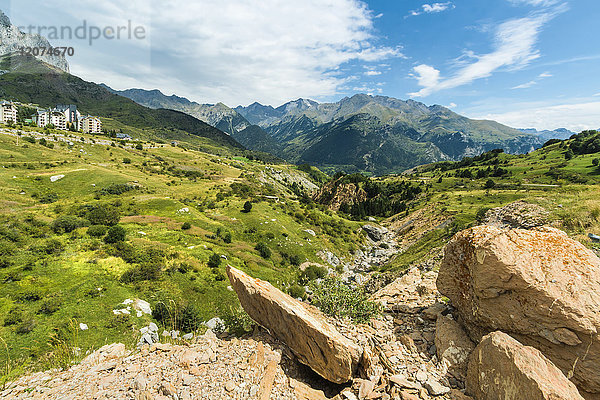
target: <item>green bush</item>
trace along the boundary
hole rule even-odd
[[[131,162],[132,162],[130,158],[123,158],[123,163],[126,164],[131,164]]]
[[[302,285],[306,285],[310,282],[316,279],[321,279],[326,276],[328,272],[327,268],[318,266],[318,265],[311,264],[299,275],[298,282]]]
[[[260,242],[256,244],[255,249],[256,250],[257,250],[262,258],[266,259],[270,258],[271,254],[271,250],[268,247],[264,242]]]
[[[79,218],[75,216],[71,215],[63,215],[54,220],[51,225],[51,229],[57,234],[69,233],[80,227],[85,225],[85,221],[83,221]]]
[[[300,285],[296,284],[289,286],[288,292],[291,297],[298,299],[298,298],[302,299],[306,299],[306,291],[304,287]]]
[[[184,222],[181,227],[182,230],[187,230],[191,229],[192,226],[191,225],[189,222]]]
[[[97,238],[102,237],[107,234],[107,227],[103,225],[93,225],[88,228],[87,233],[89,236]]]
[[[3,324],[6,326],[16,325],[22,322],[23,320],[22,311],[18,308],[12,308],[7,314],[4,320]]]
[[[216,253],[213,253],[209,258],[208,265],[207,263],[208,267],[209,267],[214,269],[219,267],[222,261],[222,259],[220,255]]]
[[[112,244],[125,241],[126,235],[126,231],[122,226],[118,225],[114,225],[109,228],[105,237],[104,240],[107,243]]]
[[[380,312],[379,306],[370,300],[364,289],[350,286],[341,281],[339,277],[330,276],[324,279],[318,284],[314,282],[310,284],[313,294],[312,303],[328,315],[339,317],[347,317],[351,319],[356,323],[366,323]]]
[[[82,208],[81,214],[85,218],[93,225],[103,225],[112,226],[118,224],[120,217],[120,210],[116,207],[104,204],[100,205],[90,206],[86,206]]]
[[[137,144],[135,147],[136,150],[143,150],[143,145],[141,144]]]
[[[243,206],[243,211],[247,213],[249,213],[252,209],[252,203],[250,201],[246,201]]]
[[[142,281],[152,281],[160,279],[162,270],[162,266],[158,264],[143,264],[129,269],[122,274],[120,281],[124,283],[132,283]]]
[[[229,307],[229,309],[220,309],[219,316],[223,321],[226,330],[231,334],[237,336],[241,336],[248,333],[252,331],[254,324],[254,322],[241,306],[235,307]]]
[[[45,204],[50,204],[56,202],[58,199],[58,195],[55,193],[46,193],[42,195],[41,195],[39,199],[40,203]]]
[[[226,243],[231,243],[232,241],[232,236],[230,232],[226,232],[223,236],[223,241]]]
[[[48,239],[42,243],[39,249],[42,252],[49,255],[54,255],[62,253],[63,250],[64,252],[64,244],[59,240],[55,238],[50,238],[52,239]]]

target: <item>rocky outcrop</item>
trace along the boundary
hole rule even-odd
[[[467,363],[469,356],[475,347],[475,344],[471,341],[458,322],[446,316],[438,316],[436,324],[435,343],[438,359],[447,365],[450,373],[460,380],[464,380],[467,369]]]
[[[283,341],[298,358],[300,362],[308,366],[324,378],[335,383],[343,383],[350,380],[357,368],[362,355],[362,349],[338,332],[316,308],[307,305],[278,290],[269,283],[261,280],[252,278],[243,272],[232,267],[228,267],[227,272],[233,288],[237,294],[242,306],[252,319],[270,331],[274,336]]]
[[[505,206],[492,209],[487,211],[482,222],[485,225],[490,225],[498,227],[518,228],[529,229],[542,226],[548,222],[548,212],[544,208],[538,205],[528,203],[524,201],[516,201]]]
[[[600,339],[598,335],[600,324],[600,259],[580,243],[569,238],[565,233],[553,228],[540,228],[532,230],[514,229],[504,229],[488,226],[478,226],[457,234],[447,246],[437,282],[438,291],[450,298],[471,338],[477,341],[485,334],[498,330],[508,333],[524,344],[536,347],[581,388],[594,393],[600,392]]]
[[[367,197],[367,193],[362,189],[353,183],[347,183],[341,184],[336,181],[331,181],[323,186],[313,197],[314,200],[319,203],[328,205],[329,209],[334,211],[338,211],[342,204],[353,204],[365,201]]]
[[[10,19],[0,10],[0,55],[3,55],[18,52],[21,47],[29,47],[33,48],[37,47],[50,48],[51,46],[47,39],[38,34],[22,33],[16,26],[12,25]],[[41,60],[60,69],[65,72],[69,72],[69,66],[64,56],[45,55],[36,57]]]
[[[362,226],[362,228],[372,240],[377,242],[383,240],[388,232],[388,229],[381,227],[374,226],[374,225],[367,224]]]
[[[532,347],[523,345],[508,335],[498,331],[485,336],[470,357],[468,366],[467,387],[467,393],[473,396],[478,400],[494,400],[498,399],[511,400],[583,400],[574,384],[538,350]]]

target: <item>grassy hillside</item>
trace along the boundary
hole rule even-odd
[[[0,133],[0,260],[0,337],[9,348],[0,352],[0,364],[23,368],[55,366],[77,355],[64,354],[66,344],[81,348],[81,354],[105,343],[121,341],[131,344],[139,338],[139,328],[148,324],[151,316],[114,315],[112,310],[125,308],[123,300],[140,298],[149,302],[155,311],[164,305],[176,319],[154,320],[169,330],[173,326],[183,331],[199,328],[198,323],[216,316],[228,316],[238,300],[228,289],[223,267],[228,264],[244,269],[254,276],[269,280],[284,290],[298,280],[300,262],[322,262],[315,253],[326,248],[342,257],[364,240],[357,233],[358,223],[345,220],[326,210],[298,200],[299,182],[309,183],[308,175],[290,166],[270,166],[241,157],[220,157],[179,147],[138,142],[123,145],[106,137],[79,135],[55,142],[58,132],[43,135],[38,129],[18,136]],[[115,225],[125,228],[126,240],[108,244],[104,231]],[[244,202],[252,203],[251,212],[244,212]],[[78,329],[80,322],[90,328],[84,331]],[[263,254],[254,248],[262,242]],[[19,373],[19,368],[9,371],[13,375]],[[264,247],[272,253],[266,258]]]
[[[144,130],[150,130],[159,137],[167,137],[174,133],[179,134],[183,133],[208,139],[220,146],[240,150],[244,148],[228,135],[189,115],[178,111],[146,108],[129,99],[112,93],[103,87],[94,83],[85,81],[75,76],[60,71],[32,57],[24,57],[16,55],[5,55],[0,60],[0,69],[11,71],[0,76],[0,98],[37,104],[43,107],[53,107],[57,104],[76,104],[81,112],[112,119],[125,125]]]

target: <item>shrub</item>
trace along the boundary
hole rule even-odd
[[[311,264],[301,273],[299,279],[298,277],[298,282],[302,285],[306,285],[310,282],[316,279],[321,279],[326,276],[328,271],[327,268]]]
[[[254,325],[254,321],[250,317],[243,309],[240,305],[236,307],[230,307],[226,310],[219,310],[220,317],[223,321],[226,330],[231,334],[237,336],[241,336],[248,333],[252,331]]]
[[[60,299],[56,297],[52,297],[45,300],[44,300],[38,311],[38,314],[52,315],[53,314],[61,308],[59,307],[63,304],[62,303]]]
[[[123,163],[126,164],[131,164],[131,162],[132,162],[130,158],[123,158]]]
[[[9,326],[18,324],[22,322],[23,320],[22,311],[18,308],[14,308],[9,311],[4,319],[4,326]]]
[[[356,323],[365,323],[375,316],[379,313],[379,306],[375,303],[369,300],[368,296],[362,288],[352,287],[346,284],[338,277],[328,277],[318,284],[312,283],[311,288],[313,292],[312,302],[326,314],[339,317],[347,317],[351,319]]]
[[[288,292],[291,297],[298,299],[303,299],[303,301],[306,297],[306,291],[304,287],[300,285],[296,284],[289,286]]]
[[[31,319],[28,319],[24,321],[17,327],[16,332],[18,334],[25,334],[29,333],[34,330],[37,324],[36,324],[35,320]]]
[[[291,264],[295,266],[299,266],[302,262],[302,260],[301,256],[297,254],[294,254],[289,256],[289,260]]]
[[[271,255],[271,251],[268,247],[264,242],[260,242],[255,246],[255,250],[257,250],[262,258],[268,259]]]
[[[478,209],[475,216],[476,221],[479,223],[483,222],[485,215],[490,209],[489,207],[482,207]]]
[[[188,230],[192,227],[190,223],[188,222],[184,222],[181,227],[182,230]]]
[[[213,268],[218,268],[220,265],[222,261],[222,259],[219,254],[215,253],[214,253],[209,257],[208,266],[208,267]]]
[[[126,237],[126,231],[122,226],[118,225],[114,225],[109,228],[105,237],[104,240],[107,243],[112,244],[124,241]]]
[[[42,195],[41,195],[39,199],[40,203],[44,204],[48,204],[56,202],[58,199],[58,195],[55,193],[46,193]]]
[[[64,249],[64,244],[59,240],[55,238],[51,238],[42,243],[42,244],[39,249],[44,253],[48,254],[49,255],[56,254],[60,254]]]
[[[249,213],[252,209],[252,203],[250,201],[246,201],[243,206],[243,211],[247,213]]]
[[[107,234],[107,227],[103,225],[93,225],[88,228],[87,233],[89,236],[97,238],[102,237]]]
[[[187,304],[181,309],[179,313],[179,317],[177,321],[177,328],[186,333],[192,332],[197,330],[200,326],[202,321],[200,318],[198,309],[192,304]]]
[[[136,150],[143,150],[143,145],[141,144],[137,144],[135,147]]]
[[[232,241],[232,236],[230,232],[226,232],[224,236],[223,237],[223,241],[226,243],[231,243]]]
[[[101,189],[100,193],[104,195],[120,195],[127,192],[135,189],[136,187],[132,185],[128,184],[119,184],[115,183]]]
[[[102,205],[88,206],[83,208],[81,213],[91,224],[96,225],[105,225],[110,226],[118,224],[120,217],[120,212],[117,207],[111,206],[104,204],[100,204]]]
[[[162,270],[162,266],[158,264],[143,264],[132,268],[124,272],[119,280],[124,283],[132,283],[142,281],[150,281],[157,280],[160,278]]]
[[[496,184],[492,179],[488,179],[485,184],[484,187],[486,189],[490,189],[495,187],[496,185]]]
[[[65,216],[60,216],[51,223],[51,228],[56,234],[60,234],[69,233],[80,227],[84,225],[84,221],[77,217],[72,215],[63,215]]]
[[[599,166],[600,164],[600,159],[598,158],[594,158],[592,161],[592,165],[595,166]]]

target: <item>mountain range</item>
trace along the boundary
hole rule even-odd
[[[173,109],[188,113],[230,134],[239,142],[250,149],[269,152],[294,163],[309,163],[328,171],[365,172],[375,174],[397,173],[420,164],[444,160],[455,160],[497,148],[501,148],[510,153],[525,153],[541,146],[545,140],[538,135],[511,128],[493,121],[473,120],[457,114],[446,108],[438,105],[429,106],[413,100],[405,101],[389,97],[358,94],[333,103],[321,103],[308,99],[291,101],[276,108],[256,102],[246,107],[241,106],[230,108],[223,104],[199,104],[177,96],[167,96],[157,90],[130,89],[123,91],[112,91],[148,107]]]
[[[551,139],[555,139],[564,140],[569,139],[573,135],[577,133],[564,128],[560,128],[553,130],[538,130],[534,128],[528,128],[526,129],[520,129],[522,132],[534,135],[538,137],[543,141],[547,141]]]

